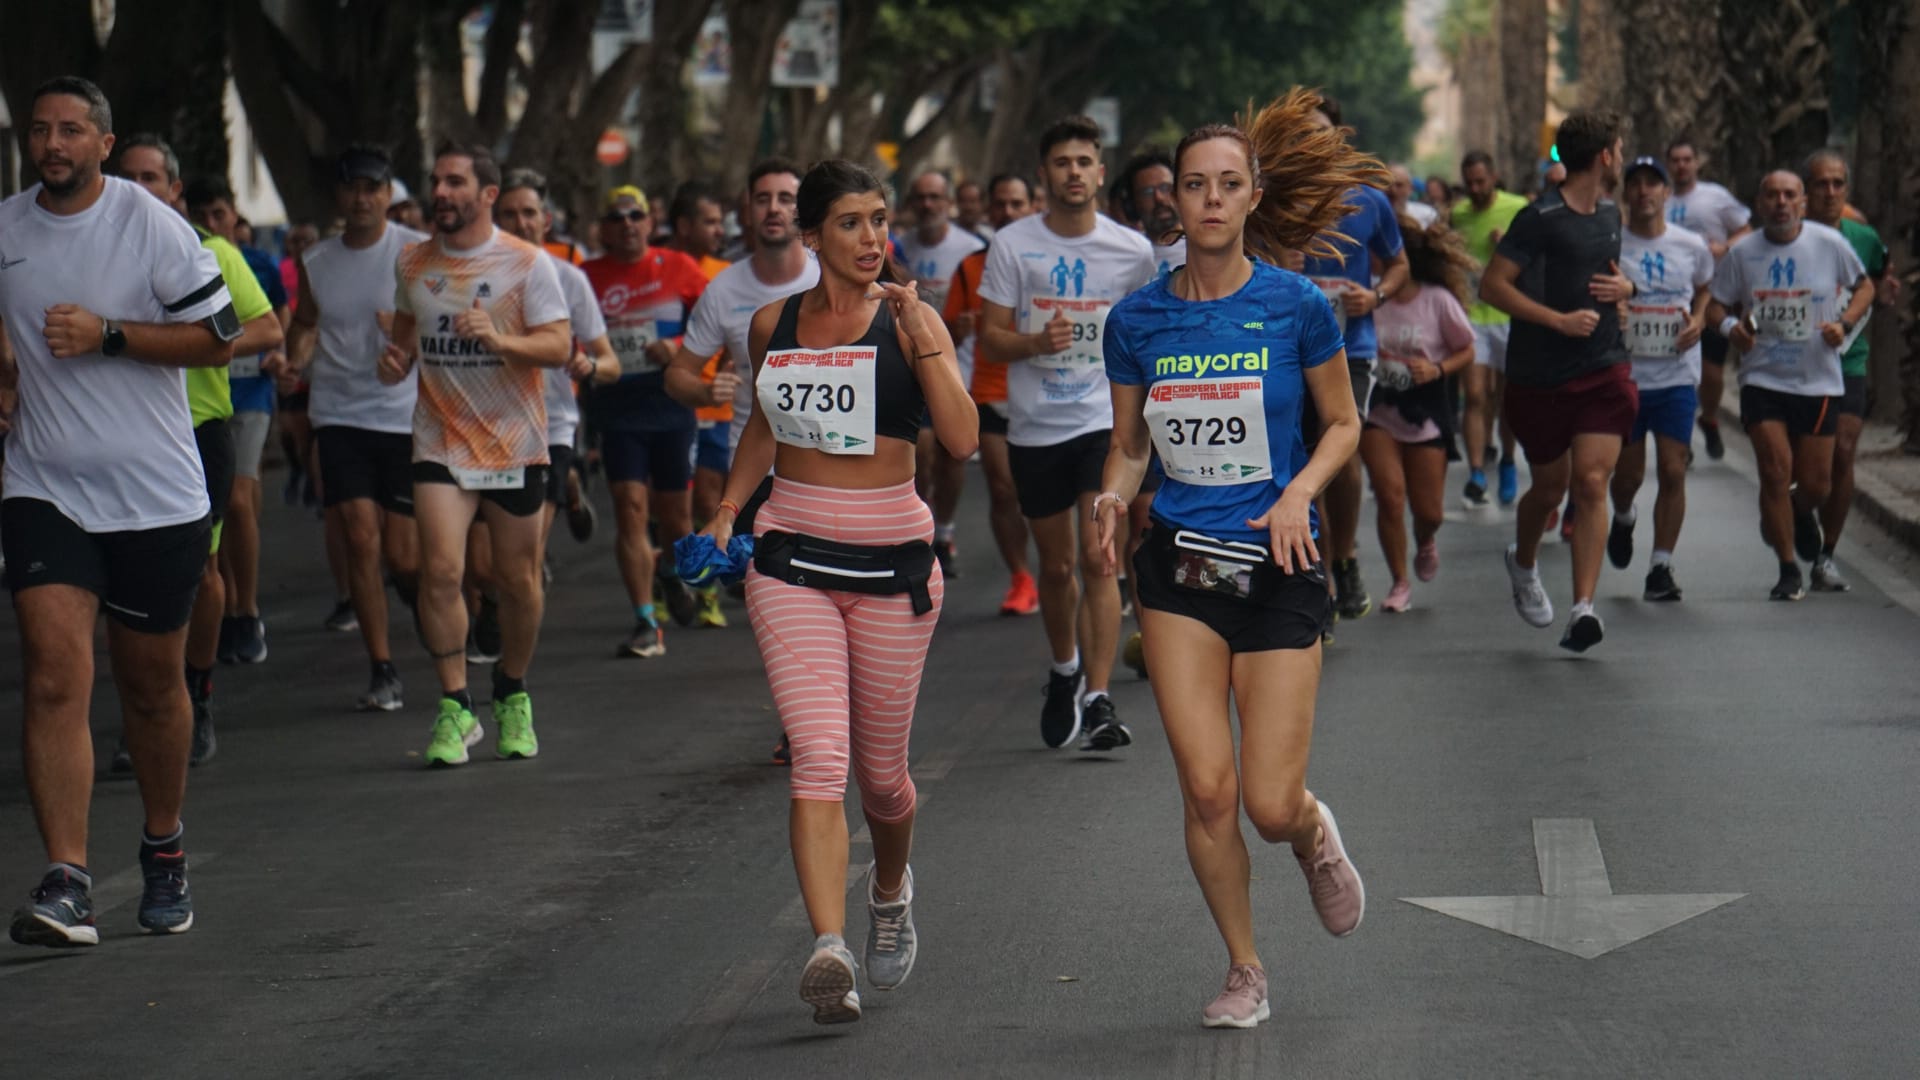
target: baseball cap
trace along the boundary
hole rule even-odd
[[[403,181],[396,177],[391,180],[392,195],[390,205],[398,206],[415,200],[413,196]]]
[[[1628,166],[1623,175],[1623,179],[1632,176],[1635,171],[1642,169],[1648,169],[1654,172],[1663,184],[1671,184],[1670,177],[1664,164],[1657,158],[1652,156],[1642,155],[1634,159]]]
[[[646,195],[639,187],[632,185],[622,185],[609,190],[604,203],[603,210],[610,211],[618,208],[623,201],[630,201],[644,214],[651,214],[650,205]]]
[[[370,148],[354,148],[342,153],[337,161],[336,177],[341,183],[364,178],[379,183],[392,180],[392,164],[382,151]]]

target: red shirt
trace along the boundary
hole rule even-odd
[[[609,340],[621,362],[622,378],[614,385],[595,388],[593,395],[595,414],[607,429],[654,431],[693,428],[694,413],[668,397],[664,388],[664,369],[645,351],[652,342],[676,340],[683,332],[687,316],[708,283],[697,262],[682,252],[651,246],[634,262],[604,255],[581,265],[594,289],[607,323]]]

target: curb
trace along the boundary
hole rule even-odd
[[[1856,463],[1854,510],[1910,549],[1920,553],[1920,501],[1901,493],[1868,471],[1860,469]],[[1736,404],[1723,399],[1720,411],[1721,423],[1741,431],[1741,420]]]

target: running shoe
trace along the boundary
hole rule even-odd
[[[917,936],[912,915],[914,881],[911,866],[906,867],[901,895],[895,901],[881,902],[875,896],[875,867],[870,863],[868,875],[868,907],[870,930],[864,954],[864,965],[874,986],[881,990],[892,990],[904,983],[912,971],[917,954]]]
[[[1482,468],[1492,468],[1500,461],[1500,450],[1496,445],[1490,444],[1483,451]]]
[[[1512,461],[1502,461],[1498,467],[1498,499],[1502,507],[1510,507],[1518,498],[1517,478],[1517,465]]]
[[[284,505],[291,507],[296,507],[300,504],[304,482],[304,471],[297,464],[289,463],[286,480],[281,493]]]
[[[1570,544],[1573,540],[1574,528],[1575,506],[1573,502],[1569,501],[1560,517],[1559,534],[1562,542]]]
[[[133,768],[130,755],[126,745],[124,729],[118,738],[116,748],[110,760],[109,773],[116,775],[131,774]]]
[[[1576,653],[1583,653],[1604,639],[1604,626],[1602,620],[1590,608],[1577,605],[1572,612],[1568,626],[1559,643],[1560,647]]]
[[[1797,601],[1805,597],[1806,590],[1799,568],[1795,565],[1782,564],[1778,581],[1770,592],[1770,599],[1777,601]]]
[[[1088,733],[1080,749],[1092,752],[1105,752],[1131,745],[1131,731],[1118,719],[1116,706],[1108,695],[1103,694],[1084,705],[1082,711],[1082,727]]]
[[[597,522],[596,514],[592,505],[583,495],[579,500],[566,508],[566,517],[569,530],[576,541],[583,543],[589,540],[594,533]]]
[[[857,1022],[861,1016],[860,998],[857,992],[854,959],[839,934],[822,934],[815,940],[813,952],[802,974],[800,993],[801,999],[814,1007],[814,1022],[822,1024]]]
[[[1473,468],[1470,473],[1469,479],[1463,489],[1463,500],[1467,506],[1476,508],[1488,505],[1486,479],[1484,471],[1479,468]]]
[[[539,750],[537,736],[534,731],[530,695],[524,690],[507,695],[503,700],[495,700],[491,706],[496,728],[496,757],[504,760],[516,758],[529,759],[536,757]]]
[[[1363,585],[1358,566],[1357,557],[1334,563],[1336,590],[1335,610],[1341,619],[1359,619],[1371,612],[1372,602]]]
[[[325,619],[323,625],[326,630],[334,632],[349,633],[357,631],[359,627],[358,619],[349,599],[339,599],[331,612]]]
[[[194,921],[190,889],[187,878],[188,860],[178,840],[170,843],[171,850],[160,849],[143,842],[138,856],[144,882],[137,915],[137,922],[145,932],[156,934],[179,934],[191,929]]]
[[[1698,421],[1703,434],[1705,446],[1709,459],[1713,461],[1719,461],[1723,459],[1725,454],[1725,448],[1718,423],[1709,420],[1706,416],[1701,416]]]
[[[1822,553],[1819,559],[1813,563],[1810,573],[1812,591],[1842,593],[1850,591],[1850,585],[1841,574],[1830,555]]]
[[[772,753],[772,760],[774,764],[784,767],[791,767],[792,761],[791,746],[789,736],[783,733]]]
[[[482,727],[472,712],[453,699],[442,696],[439,703],[439,711],[433,726],[431,741],[424,755],[427,765],[460,765],[468,762],[468,748],[480,741],[483,735]]]
[[[1437,537],[1430,536],[1418,544],[1414,564],[1416,577],[1423,582],[1430,582],[1437,576],[1440,566],[1440,558],[1437,546]]]
[[[1267,997],[1267,976],[1257,965],[1231,965],[1228,971],[1224,989],[1203,1011],[1203,1027],[1250,1029],[1270,1018],[1270,1007]]]
[[[1394,583],[1389,593],[1382,603],[1383,611],[1390,613],[1402,613],[1407,611],[1412,607],[1410,583],[1402,580]]]
[[[957,566],[957,557],[952,540],[942,541],[936,540],[932,545],[936,559],[944,577],[948,579],[956,579],[961,576]]]
[[[498,614],[497,603],[491,598],[483,596],[478,613],[471,623],[467,657],[470,663],[485,664],[498,662],[502,648],[502,637]]]
[[[64,866],[51,868],[30,894],[30,904],[14,911],[10,932],[11,939],[16,943],[60,948],[97,945],[99,940],[90,894],[90,882]]]
[[[621,645],[617,655],[628,657],[651,658],[662,656],[666,652],[662,632],[659,627],[640,619],[629,638]]]
[[[695,621],[698,626],[706,628],[726,628],[729,624],[726,616],[721,608],[719,587],[714,584],[695,591],[698,604]]]
[[[217,742],[210,696],[198,696],[190,693],[193,718],[189,766],[198,766],[211,759],[217,752]]]
[[[257,615],[236,617],[233,645],[234,658],[238,663],[253,664],[262,662],[269,656],[264,623]]]
[[[1080,668],[1070,675],[1063,675],[1050,670],[1041,719],[1043,742],[1050,748],[1061,749],[1071,744],[1082,728],[1081,696],[1084,691],[1084,669]]]
[[[1646,577],[1643,595],[1643,600],[1651,602],[1678,601],[1682,600],[1682,591],[1675,581],[1670,564],[1657,564],[1650,569]]]
[[[1002,616],[1020,616],[1031,615],[1039,611],[1039,598],[1036,583],[1030,574],[1023,571],[1013,578],[999,608]]]
[[[232,664],[236,662],[234,647],[236,628],[239,618],[230,616],[221,618],[216,649],[216,658],[219,663]]]
[[[1622,523],[1617,515],[1611,521],[1606,548],[1609,560],[1614,567],[1624,569],[1629,567],[1633,561],[1634,549],[1633,532],[1637,522],[1633,520]]]
[[[1307,880],[1313,905],[1325,929],[1336,937],[1344,937],[1359,927],[1364,914],[1365,900],[1364,887],[1355,867],[1347,857],[1334,816],[1324,802],[1318,802],[1322,828],[1321,844],[1313,856],[1305,858],[1294,856]]]
[[[1144,655],[1143,638],[1141,632],[1135,631],[1128,638],[1123,647],[1123,662],[1142,679],[1148,679],[1149,675]]]
[[[1812,507],[1804,510],[1794,507],[1794,533],[1793,538],[1795,553],[1802,562],[1818,563],[1823,550],[1824,538],[1817,512]]]
[[[402,709],[404,702],[402,681],[390,663],[374,665],[369,688],[357,701],[358,711],[379,711],[390,712]]]
[[[656,594],[665,605],[667,614],[679,627],[688,627],[692,625],[698,612],[696,599],[686,585],[676,577],[656,575],[655,584]]]
[[[1523,569],[1516,562],[1517,545],[1509,544],[1505,554],[1505,563],[1516,609],[1524,621],[1537,628],[1548,628],[1554,620],[1553,606],[1538,576],[1538,567]]]

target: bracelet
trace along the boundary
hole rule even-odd
[[[722,499],[718,504],[717,509],[730,510],[734,517],[738,517],[741,510],[739,504],[730,499]]]
[[[914,362],[932,357],[944,355],[943,350],[935,350],[930,352],[917,354],[913,357]]]
[[[1098,494],[1092,504],[1091,510],[1092,516],[1097,517],[1098,511],[1102,503],[1109,499],[1114,500],[1123,510],[1127,505],[1127,500],[1118,491],[1107,491]]]
[[[1720,336],[1730,338],[1732,330],[1739,325],[1739,320],[1737,316],[1729,315],[1720,322],[1718,331]]]

